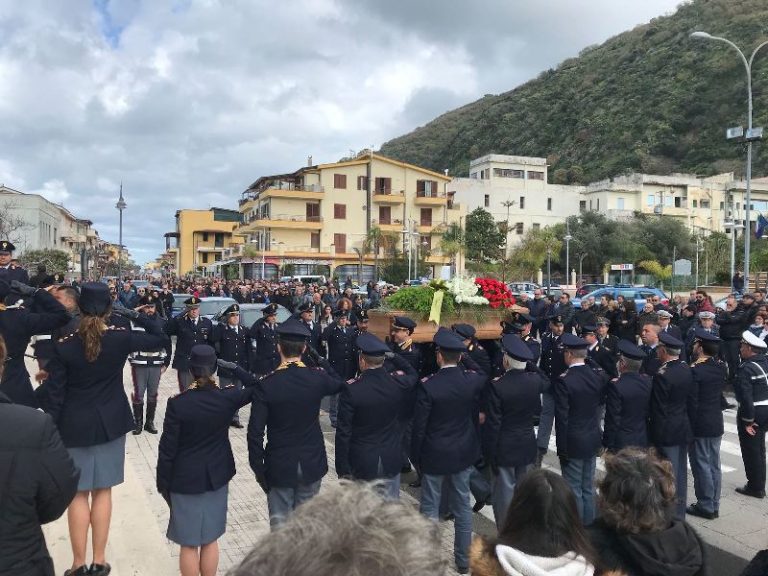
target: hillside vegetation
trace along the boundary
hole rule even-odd
[[[737,53],[725,44],[688,38],[691,32],[701,30],[733,40],[749,55],[755,46],[768,38],[768,0],[696,0],[682,4],[674,15],[658,18],[590,48],[510,92],[486,97],[445,114],[410,133],[387,142],[381,147],[382,154],[440,171],[449,167],[452,174],[467,175],[470,160],[488,153],[547,157],[551,166],[550,179],[561,182],[587,182],[629,171],[663,174],[685,172],[706,175],[727,171],[743,174],[744,146],[725,141],[725,128],[746,124],[746,73]],[[753,71],[754,125],[768,127],[768,46],[757,55]],[[768,154],[758,145],[754,160],[754,175],[768,174]]]

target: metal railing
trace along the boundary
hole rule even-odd
[[[310,222],[315,223],[322,222],[322,216],[316,216],[294,215],[288,214],[270,214],[265,215],[255,215],[251,218],[251,222],[262,220],[280,221],[303,222]]]
[[[429,192],[422,190],[423,191],[417,191],[416,197],[421,198],[439,198],[443,199],[447,197],[447,194],[444,192],[435,192],[429,191]]]

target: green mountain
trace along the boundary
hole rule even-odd
[[[737,53],[723,43],[689,38],[691,32],[701,30],[732,40],[750,55],[753,48],[768,38],[768,0],[696,0],[681,5],[673,15],[659,18],[614,37],[599,46],[584,49],[579,56],[568,60],[509,92],[489,96],[445,114],[410,133],[386,142],[380,153],[439,171],[449,167],[452,174],[467,175],[470,160],[488,153],[548,157],[551,178],[560,182],[587,182],[629,171],[663,174],[683,172],[707,175],[727,171],[743,172],[745,155],[743,145],[726,141],[725,128],[746,124],[746,71]],[[754,126],[765,126],[768,140],[768,45],[757,54],[753,68]],[[756,149],[753,166],[755,175],[768,174],[768,154],[760,144]]]

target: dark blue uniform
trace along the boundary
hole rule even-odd
[[[536,365],[538,365],[541,357],[542,351],[542,347],[540,343],[530,334],[527,335],[523,336],[522,335],[521,339],[528,347],[534,355],[532,362]]]
[[[493,375],[491,360],[488,353],[483,346],[480,345],[477,341],[473,341],[467,348],[467,354],[475,363],[477,367],[482,372],[489,378]]]
[[[228,362],[233,362],[246,371],[249,371],[250,361],[250,339],[247,330],[242,326],[235,327],[224,324],[217,324],[213,328],[211,340],[217,353],[217,357]],[[219,376],[232,380],[237,378],[235,371],[224,368],[219,368],[218,371]]]
[[[393,477],[400,473],[402,463],[401,446],[401,428],[400,417],[404,403],[410,396],[410,390],[417,383],[418,375],[411,365],[402,357],[392,359],[399,364],[400,371],[390,373],[383,367],[365,370],[356,380],[344,387],[340,395],[335,444],[336,468],[338,476],[351,476],[357,479],[368,480]]]
[[[357,359],[355,349],[356,330],[348,326],[344,328],[335,323],[326,328],[321,339],[327,343],[329,363],[340,377],[346,380],[355,376],[357,371]]]
[[[764,404],[768,401],[768,357],[763,353],[758,353],[740,363],[734,388],[739,406],[737,414],[737,429],[747,481],[747,485],[736,490],[749,495],[765,496],[766,476],[766,449],[765,438],[768,425],[768,405]],[[757,424],[755,436],[747,434],[746,425]]]
[[[269,324],[264,317],[256,321],[251,327],[249,333],[252,342],[251,359],[251,368],[254,373],[260,375],[268,374],[277,368],[280,363],[280,357],[277,351],[277,324]]]
[[[552,332],[547,332],[542,335],[540,368],[550,377],[550,381],[554,383],[560,375],[564,373],[567,367],[563,358],[564,348],[561,342],[561,336],[555,336]]]
[[[657,355],[656,347],[652,347],[645,345],[641,345],[640,348],[646,353],[646,357],[642,361],[640,372],[647,375],[652,378],[658,371],[662,364]]]
[[[324,355],[324,349],[322,345],[322,333],[320,325],[318,322],[305,322],[301,320],[302,324],[309,330],[311,335],[309,341],[310,344],[319,354]]]
[[[607,374],[609,378],[614,378],[618,377],[617,361],[615,356],[607,349],[602,346],[598,343],[593,348],[588,350],[588,357]]]
[[[29,284],[29,277],[27,272],[24,268],[11,264],[6,267],[0,267],[0,280],[5,280],[9,285],[12,281],[16,280],[24,284]]]
[[[651,391],[651,379],[647,375],[631,372],[622,374],[608,383],[603,438],[603,445],[612,452],[616,452],[627,446],[648,447],[648,422]]]
[[[178,371],[180,391],[184,389],[191,383],[191,375],[189,378],[189,382],[185,384],[181,379],[188,373],[188,360],[192,347],[199,344],[211,344],[211,339],[213,328],[212,322],[208,318],[199,317],[196,322],[185,315],[181,315],[168,321],[165,327],[166,334],[177,336],[175,353],[173,358],[172,367]]]
[[[71,319],[65,308],[52,296],[44,290],[37,290],[30,301],[36,312],[32,312],[24,307],[10,307],[0,310],[0,334],[5,339],[7,358],[0,386],[0,391],[7,395],[14,403],[37,408],[37,402],[24,361],[24,355],[33,335],[49,333],[66,324]]]

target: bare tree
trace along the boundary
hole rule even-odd
[[[6,239],[15,244],[20,243],[24,236],[21,232],[34,228],[23,219],[17,212],[19,206],[16,202],[10,201],[6,201],[0,204],[0,239]]]

